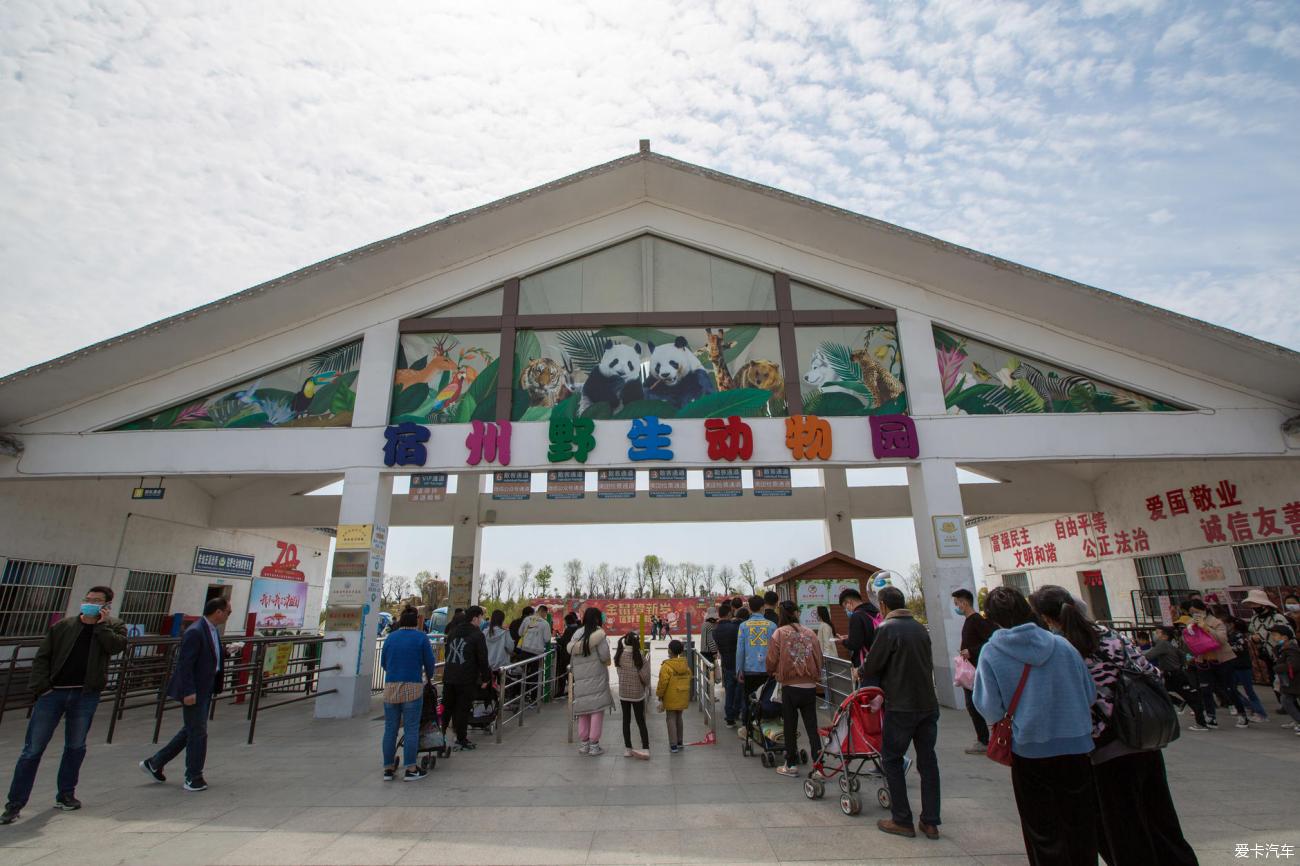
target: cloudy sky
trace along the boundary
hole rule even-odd
[[[454,11],[449,4],[308,2],[155,3],[10,0],[0,6],[0,297],[5,308],[0,376],[375,240],[630,152],[647,136],[657,151],[809,196],[1300,349],[1300,173],[1295,156],[1300,125],[1300,5],[1290,2],[1179,3],[1172,0],[1087,0],[1038,4],[951,2],[491,3]]]

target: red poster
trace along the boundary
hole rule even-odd
[[[692,631],[697,635],[704,618],[706,608],[718,602],[686,598],[668,598],[636,599],[621,598],[617,599],[537,599],[530,602],[535,608],[539,603],[548,605],[557,631],[562,631],[564,614],[571,610],[579,614],[588,607],[595,606],[605,613],[604,629],[612,641],[628,632],[637,630],[644,614],[645,630],[649,633],[651,617],[656,615],[666,620],[671,636],[678,637],[684,635],[686,628],[686,615],[690,611]]]

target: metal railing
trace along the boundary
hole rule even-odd
[[[857,676],[856,669],[850,661],[835,657],[824,657],[823,661],[824,667],[826,700],[833,708],[838,706],[851,694],[857,689]]]
[[[213,696],[212,717],[219,702],[247,703],[246,716],[250,725],[248,742],[253,742],[258,712],[334,692],[319,690],[319,677],[322,672],[340,670],[340,666],[322,667],[320,661],[323,644],[343,640],[308,634],[222,638],[224,658],[222,693]],[[112,743],[119,723],[128,710],[151,708],[154,716],[153,743],[158,741],[165,713],[182,705],[167,698],[166,691],[181,641],[179,637],[153,637],[128,638],[125,651],[110,658],[105,686],[99,702],[111,706],[106,742]],[[28,717],[36,699],[29,686],[32,660],[41,642],[39,638],[0,640],[0,721],[6,711],[25,710]],[[288,643],[292,648],[279,673],[280,662],[273,660],[270,674],[266,669],[268,649]],[[293,698],[265,703],[265,694],[303,693]],[[243,645],[237,656],[229,649],[232,644]]]
[[[383,648],[386,636],[380,635],[376,642],[371,682],[371,694],[382,692],[384,688],[385,676],[381,661]],[[445,635],[441,633],[432,633],[427,635],[433,649],[436,662],[441,663],[445,657]]]
[[[540,655],[520,660],[504,666],[497,670],[497,698],[496,743],[502,743],[504,725],[517,718],[519,727],[523,727],[525,710],[533,709],[535,714],[540,714],[541,704],[550,701],[554,691],[553,679],[555,667],[554,660],[555,650],[551,649]],[[511,705],[515,708],[513,714],[506,714]],[[572,691],[570,687],[570,703]]]
[[[711,661],[692,646],[688,650],[688,663],[692,676],[691,685],[694,701],[704,718],[705,727],[716,737],[717,727],[717,687],[721,682],[721,663],[719,659]]]

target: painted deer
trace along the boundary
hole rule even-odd
[[[723,329],[718,329],[716,333],[710,328],[706,328],[708,357],[713,366],[718,391],[733,390],[737,388],[736,382],[728,369],[724,355],[724,350],[735,347],[734,341],[724,342],[725,333]]]

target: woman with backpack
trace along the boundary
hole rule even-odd
[[[622,712],[623,737],[625,744],[625,757],[649,760],[649,738],[645,715],[645,704],[651,677],[650,665],[641,652],[641,641],[637,632],[633,631],[621,638],[613,661],[618,674],[619,696]],[[631,722],[634,716],[637,725],[642,747],[640,751],[632,749]]]
[[[792,600],[778,603],[778,626],[771,636],[765,662],[767,672],[780,684],[786,758],[783,766],[776,769],[780,775],[799,777],[798,721],[801,716],[809,743],[809,751],[814,762],[818,760],[821,750],[816,707],[816,691],[822,677],[823,659],[822,645],[816,633],[801,624],[798,607]]]
[[[1031,594],[1030,603],[1046,627],[1063,636],[1083,658],[1097,691],[1092,707],[1092,734],[1094,747],[1091,757],[1100,824],[1098,836],[1100,853],[1110,866],[1144,866],[1155,863],[1170,866],[1199,863],[1195,853],[1183,835],[1168,783],[1162,751],[1158,748],[1142,750],[1120,740],[1116,723],[1116,707],[1122,702],[1125,689],[1143,687],[1127,685],[1130,675],[1142,676],[1165,702],[1165,709],[1173,714],[1158,671],[1126,637],[1087,618],[1066,588],[1047,584]],[[1176,715],[1172,716],[1176,736]]]
[[[1096,695],[1096,688],[1080,655],[1068,641],[1039,627],[1026,599],[1012,587],[997,587],[988,594],[985,608],[989,621],[999,626],[980,649],[971,702],[990,726],[1011,715],[1011,779],[1027,855],[1031,864],[1096,864],[1098,845],[1093,772],[1089,756],[1093,748],[1091,708]]]
[[[612,661],[608,640],[601,626],[603,617],[599,608],[587,607],[582,618],[582,627],[575,633],[568,646],[573,683],[572,688],[572,712],[576,715],[581,743],[579,755],[600,756],[604,751],[599,743],[605,710],[613,704],[607,669]]]

